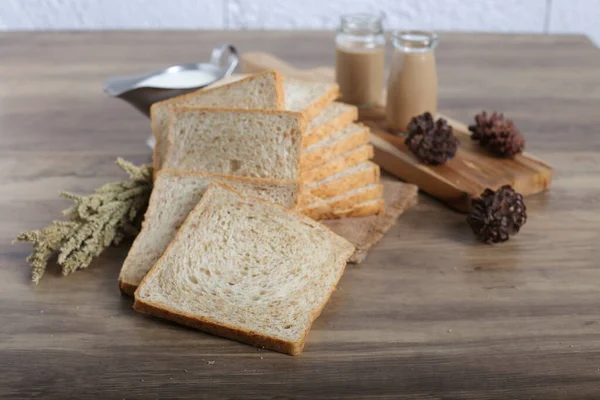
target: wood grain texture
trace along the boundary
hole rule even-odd
[[[420,162],[404,143],[404,138],[387,132],[380,124],[363,121],[372,129],[371,142],[375,149],[375,162],[388,172],[408,182],[418,185],[421,190],[444,202],[454,209],[466,213],[469,209],[472,197],[477,197],[487,188],[495,190],[504,185],[510,185],[518,192],[525,196],[537,194],[549,188],[553,172],[552,168],[544,162],[526,153],[518,155],[513,159],[503,159],[492,155],[471,140],[469,130],[460,130],[460,124],[452,124],[455,136],[459,138],[461,144],[454,158],[440,166],[427,166]]]
[[[131,299],[118,295],[117,276],[127,248],[110,249],[88,269],[65,278],[52,268],[37,287],[31,287],[25,256],[31,251],[28,244],[9,245],[19,231],[46,226],[67,204],[56,196],[59,189],[86,193],[101,184],[124,176],[113,163],[118,155],[138,163],[151,160],[144,142],[150,132],[147,118],[122,101],[105,97],[100,85],[107,76],[141,72],[207,56],[216,43],[232,42],[242,50],[268,51],[302,68],[333,64],[332,32],[168,32],[0,33],[0,369],[0,398],[21,399],[36,397],[47,399],[265,398],[448,399],[600,399],[600,135],[599,51],[581,36],[523,36],[442,34],[437,56],[440,76],[440,111],[463,122],[482,109],[502,110],[528,134],[528,150],[553,165],[555,173],[551,191],[527,199],[529,219],[519,236],[500,246],[475,244],[463,216],[422,194],[416,207],[409,209],[359,266],[349,265],[341,283],[308,337],[303,355],[295,358],[254,348],[139,315],[131,309]]]

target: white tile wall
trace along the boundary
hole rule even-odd
[[[142,29],[146,28],[201,29],[330,29],[337,26],[339,14],[362,11],[384,11],[387,15],[386,26],[391,29],[414,28],[441,30],[507,32],[570,32],[585,33],[600,44],[600,0],[375,0],[31,0],[0,0],[0,30],[73,29]]]
[[[225,0],[0,0],[0,30],[65,29],[81,30],[86,29],[133,29],[156,28],[172,28],[191,29],[195,28],[214,29],[225,29]]]
[[[600,0],[552,0],[549,16],[549,32],[554,33],[576,33],[585,32],[595,41],[597,45],[600,45]]]
[[[546,0],[479,0],[475,1],[455,0],[381,0],[374,1],[356,0],[228,0],[229,28],[258,28],[263,29],[286,28],[335,28],[339,20],[339,14],[364,11],[373,12],[385,12],[387,16],[386,25],[392,28],[399,28],[477,31],[502,31],[543,32],[546,9]]]

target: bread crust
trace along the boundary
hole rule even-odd
[[[356,165],[360,163],[371,159],[374,155],[374,149],[372,145],[366,144],[339,156],[323,164],[311,169],[302,171],[301,176],[301,182],[305,185],[325,179],[345,169]]]
[[[168,99],[152,104],[150,108],[151,128],[155,141],[155,145],[153,151],[153,162],[154,174],[159,171],[162,166],[163,160],[168,149],[160,150],[160,145],[169,146],[165,143],[161,143],[158,132],[159,130],[155,115],[157,108],[161,106],[167,106],[171,104],[176,104],[185,99],[191,98],[200,94],[201,95],[215,91],[215,90],[224,88],[241,83],[247,82],[269,74],[274,76],[276,95],[276,109],[281,110],[284,108],[285,97],[284,96],[284,77],[278,72],[273,70],[251,75],[241,79],[216,87],[203,88],[183,95]],[[168,127],[167,134],[168,136]]]
[[[134,296],[135,290],[136,290],[138,286],[125,282],[120,278],[119,278],[118,282],[119,288],[122,294],[132,297]]]
[[[342,255],[341,260],[345,260],[330,290],[318,308],[311,313],[311,321],[298,342],[292,342],[277,338],[270,337],[214,321],[204,318],[191,315],[187,313],[174,310],[170,307],[156,305],[138,298],[137,291],[134,295],[135,299],[133,307],[136,311],[166,319],[207,332],[216,335],[241,342],[291,355],[299,355],[304,348],[306,337],[314,321],[321,313],[342,276],[348,261],[355,251],[355,247],[349,242],[326,227],[321,225],[331,236],[333,241],[340,241],[340,252],[343,244],[347,249]],[[214,187],[220,187],[233,192],[243,198],[248,198],[266,204],[271,207],[278,207],[303,219],[308,217],[294,210],[287,209],[279,205],[270,203],[258,198],[242,194],[227,185],[211,182],[205,194],[181,226],[186,225],[196,208],[204,207],[204,203],[208,202]],[[179,230],[159,260],[146,275],[138,288],[143,286],[152,274],[156,273],[157,266],[165,255],[179,238],[182,230]]]
[[[269,73],[273,73],[276,87],[276,110],[283,110],[285,105],[284,88],[284,79],[282,75],[278,72],[274,70],[270,71],[266,71]]]
[[[178,113],[190,111],[218,113],[222,112],[232,113],[230,112],[245,114],[280,115],[288,115],[293,116],[296,118],[298,125],[298,139],[296,142],[296,150],[299,156],[296,160],[296,168],[299,177],[301,167],[300,160],[302,153],[303,139],[306,131],[307,123],[302,113],[298,112],[283,110],[255,110],[245,109],[223,108],[190,107],[176,107],[170,110],[171,115],[176,117]],[[167,152],[163,164],[164,166],[170,155],[170,144],[173,143],[173,138],[172,131],[176,118],[170,118],[167,139]],[[166,168],[173,169],[168,167]]]
[[[221,324],[174,310],[168,307],[156,306],[152,304],[136,298],[133,307],[136,311],[146,314],[165,319],[212,334],[218,336],[237,341],[291,355],[296,355],[300,354],[304,346],[304,341],[300,342],[288,342],[277,338],[269,337],[256,333],[242,330],[238,328]]]
[[[316,150],[309,152],[304,151],[301,156],[301,166],[303,171],[315,168],[323,165],[332,159],[347,152],[369,143],[370,138],[369,127],[363,126],[362,128],[350,136],[343,139],[329,146],[325,146]]]
[[[324,124],[321,125],[311,131],[306,133],[303,145],[306,148],[332,135],[337,131],[342,129],[357,119],[358,119],[358,108],[353,106],[341,114],[338,115]]]
[[[316,101],[304,109],[302,113],[306,119],[306,120],[310,120],[317,116],[326,106],[336,100],[340,95],[339,85],[335,84]]]

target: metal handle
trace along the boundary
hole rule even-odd
[[[223,44],[213,49],[211,55],[210,62],[224,72],[223,76],[227,76],[231,75],[239,63],[239,58],[238,53],[236,49],[233,45],[227,44]]]

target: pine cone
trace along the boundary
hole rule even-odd
[[[522,226],[527,221],[526,207],[522,195],[518,193],[509,185],[505,185],[495,192],[491,189],[487,189],[482,193],[481,197],[472,199],[471,204],[471,209],[468,215],[467,220],[478,240],[487,243],[494,243],[503,242],[509,239],[509,236],[517,234]]]
[[[432,115],[428,111],[422,115],[413,117],[407,128],[409,135],[405,141],[405,143],[411,152],[417,156],[423,163],[431,165],[441,165],[454,156],[460,143],[458,139],[453,135],[453,131],[451,126],[447,124],[447,121],[441,118],[434,122]]]
[[[492,153],[502,157],[511,158],[518,154],[523,152],[525,145],[525,141],[523,136],[520,131],[516,128],[512,120],[505,119],[502,113],[493,113],[488,119],[487,114],[484,110],[482,113],[475,116],[475,124],[468,127],[472,134],[471,139],[478,141],[481,146],[486,148]]]

